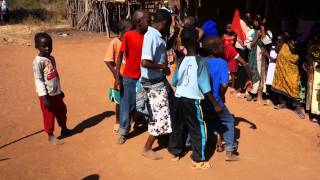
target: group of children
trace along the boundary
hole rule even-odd
[[[208,37],[203,41],[202,56],[206,55],[206,58],[200,56],[200,47],[198,31],[193,25],[184,28],[180,33],[181,44],[187,53],[177,62],[173,77],[172,84],[175,88],[175,92],[166,77],[171,74],[166,51],[171,48],[167,42],[172,38],[177,38],[177,31],[174,36],[169,37],[172,20],[170,12],[165,9],[159,9],[153,16],[152,22],[150,13],[140,9],[134,13],[131,21],[123,20],[119,23],[120,36],[112,40],[104,59],[115,79],[112,98],[116,101],[116,124],[113,131],[119,134],[118,144],[123,144],[127,140],[131,125],[131,121],[135,119],[137,94],[136,89],[140,85],[145,94],[143,101],[147,105],[148,127],[149,136],[143,149],[142,155],[153,160],[163,159],[151,148],[158,137],[169,135],[168,150],[176,161],[185,154],[188,136],[191,142],[192,154],[192,168],[206,169],[211,167],[205,152],[207,140],[207,128],[206,121],[219,121],[215,131],[224,137],[227,161],[238,161],[234,139],[234,120],[224,103],[224,95],[228,86],[228,66],[224,58],[224,45],[222,39],[218,37]],[[35,37],[35,47],[40,51],[33,62],[33,67],[36,87],[44,120],[44,128],[50,142],[61,144],[61,140],[54,135],[54,118],[56,118],[61,129],[61,136],[67,136],[73,133],[66,127],[67,109],[63,101],[64,95],[61,89],[59,76],[54,58],[51,54],[52,48],[52,38],[46,33],[37,33]],[[226,126],[228,130],[222,130],[221,123]],[[221,143],[218,150],[223,151]]]
[[[147,106],[148,126],[149,136],[143,149],[142,155],[148,158],[156,160],[163,159],[157,153],[152,150],[152,145],[158,137],[169,135],[168,149],[176,161],[186,153],[186,142],[188,137],[190,138],[192,151],[193,168],[208,168],[206,153],[207,131],[206,121],[219,121],[215,130],[217,134],[222,135],[225,142],[224,148],[219,142],[216,149],[220,151],[226,150],[226,161],[233,161],[238,160],[234,138],[234,120],[224,103],[224,97],[229,83],[227,61],[223,59],[225,55],[225,47],[221,37],[207,37],[203,42],[200,51],[199,33],[198,28],[194,25],[192,17],[186,17],[182,32],[176,32],[170,37],[170,26],[172,22],[171,14],[165,9],[159,9],[153,16],[152,23],[150,14],[142,10],[136,11],[131,19],[132,27],[127,20],[120,21],[120,27],[126,24],[128,28],[120,28],[120,38],[115,38],[110,45],[105,60],[115,79],[114,88],[120,93],[120,102],[116,111],[118,121],[114,127],[114,132],[119,133],[118,144],[123,144],[127,140],[131,123],[135,118],[137,94],[136,89],[141,86],[145,94],[144,100]],[[182,57],[177,61],[171,85],[166,78],[171,74],[168,61],[167,52],[171,48],[169,43],[174,38],[179,39],[182,47]],[[121,46],[114,48],[117,41],[121,41]],[[228,127],[222,131],[221,126]],[[176,87],[174,93],[172,86]],[[200,53],[207,58],[201,57]],[[180,37],[175,36],[180,33]]]
[[[215,26],[214,22],[208,21],[200,28],[196,27],[194,18],[188,17],[184,19],[181,30],[175,30],[170,37],[170,27],[173,19],[170,12],[166,9],[159,9],[154,13],[152,18],[150,13],[143,10],[137,10],[133,15],[131,20],[121,20],[118,25],[119,37],[113,39],[109,46],[104,60],[114,77],[114,86],[110,91],[110,98],[116,102],[116,122],[113,129],[114,134],[119,134],[118,144],[124,144],[128,138],[131,126],[131,122],[136,121],[136,111],[142,112],[140,106],[145,106],[144,114],[148,122],[148,129],[149,135],[143,148],[142,155],[153,160],[163,159],[152,148],[156,139],[165,136],[169,136],[168,149],[174,160],[178,160],[185,155],[187,146],[191,141],[192,157],[192,168],[199,169],[206,169],[211,167],[206,156],[208,128],[206,122],[214,122],[215,128],[209,132],[215,132],[218,138],[216,150],[220,152],[226,151],[226,161],[235,161],[239,160],[236,152],[237,148],[234,136],[234,119],[225,104],[225,94],[229,85],[229,75],[235,74],[229,70],[240,64],[246,74],[245,82],[242,88],[249,90],[257,88],[255,84],[257,80],[253,71],[257,71],[257,61],[249,65],[241,56],[241,51],[231,39],[232,35],[229,25],[227,27],[227,33],[222,38],[217,35],[215,30],[209,29]],[[67,128],[66,121],[67,108],[63,101],[64,95],[60,87],[59,76],[56,68],[55,59],[51,56],[52,46],[52,38],[46,33],[37,33],[35,37],[35,47],[40,51],[33,63],[36,88],[39,98],[44,121],[45,130],[48,134],[49,141],[59,145],[61,141],[53,133],[55,116],[61,129],[61,136],[67,136],[73,133]],[[167,53],[173,47],[177,58],[171,84],[166,78],[172,74],[169,65]],[[251,51],[259,51],[258,47],[254,47],[258,43],[263,43],[260,37],[267,37],[266,32],[261,30],[252,33]],[[270,52],[270,60],[276,56]],[[174,47],[172,41],[179,45]],[[289,41],[288,48],[292,48]],[[222,146],[222,139],[226,142]],[[244,46],[243,41],[239,45]]]

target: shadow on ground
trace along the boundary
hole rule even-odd
[[[116,113],[113,111],[107,111],[105,112],[104,112],[88,118],[84,120],[73,128],[72,131],[72,133],[70,135],[62,137],[58,137],[61,139],[67,138],[77,134],[82,133],[85,129],[90,128],[97,125],[98,124],[104,120],[105,118],[110,117]]]
[[[30,134],[29,134],[17,139],[10,142],[1,146],[0,145],[0,149],[4,148],[5,147],[16,143],[20,141],[28,138],[38,134],[44,131],[45,130],[40,130],[35,132],[34,132]]]
[[[85,177],[81,180],[99,180],[100,176],[97,174],[92,174],[90,175]]]

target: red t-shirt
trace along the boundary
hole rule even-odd
[[[234,73],[237,72],[237,66],[238,68],[236,60],[239,56],[238,52],[237,51],[232,45],[227,44],[223,47],[225,47],[225,53],[226,57],[225,57],[227,61],[229,70],[230,73]]]
[[[134,30],[125,33],[123,37],[120,50],[124,55],[126,60],[126,64],[124,69],[123,72],[123,76],[136,79],[140,78],[141,72],[140,68],[141,60],[142,49],[144,37],[144,35],[141,35],[138,31]]]
[[[235,40],[236,37],[232,36],[232,37],[225,35],[223,35],[223,40],[225,45],[232,45],[233,46],[235,42],[236,38]]]

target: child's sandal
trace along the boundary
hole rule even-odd
[[[196,162],[192,161],[192,164],[190,168],[193,169],[199,169],[206,170],[212,167],[210,163],[208,162]]]

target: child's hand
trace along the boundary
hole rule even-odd
[[[219,105],[215,105],[214,108],[217,113],[221,113],[223,110]]]
[[[44,106],[48,109],[52,108],[51,107],[51,105],[48,95],[44,95],[46,96],[43,96],[43,100]]]
[[[114,83],[114,89],[119,91],[120,89],[120,85],[119,82],[118,84],[116,80]]]

